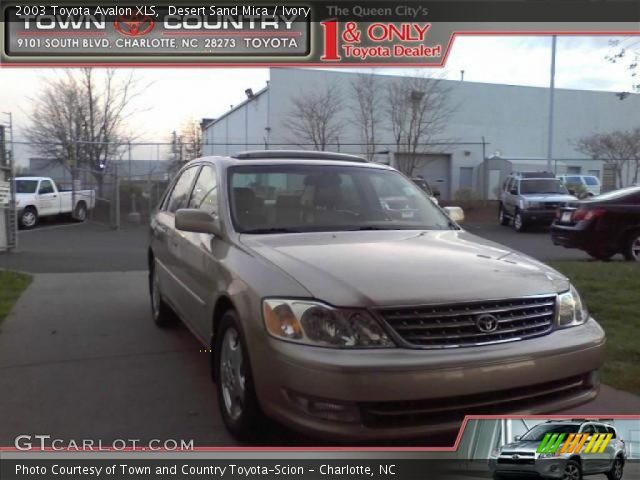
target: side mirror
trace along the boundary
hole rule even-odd
[[[510,188],[509,193],[513,195],[517,195],[518,193],[517,189],[511,189]]]
[[[575,189],[569,188],[567,189],[570,195],[576,196],[576,192]]]
[[[180,209],[176,212],[175,219],[175,225],[176,229],[189,232],[211,234],[216,236],[220,236],[222,232],[219,220],[212,215],[200,209]]]
[[[518,435],[514,437],[515,442],[516,441],[520,441],[522,437],[521,435]]]
[[[449,206],[451,207],[444,207],[444,210],[451,219],[452,220],[457,223],[464,221],[465,216],[462,208],[453,206]]]
[[[441,192],[436,190],[436,191],[433,192],[433,196],[436,198],[440,198],[441,196]]]

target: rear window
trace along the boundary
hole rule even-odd
[[[634,198],[640,193],[640,187],[628,187],[608,192],[597,196],[598,200],[610,200],[623,199],[628,196],[630,200]]]

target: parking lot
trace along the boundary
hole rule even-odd
[[[27,432],[45,433],[65,439],[90,437],[107,441],[119,438],[148,439],[193,439],[196,445],[234,445],[234,441],[227,433],[218,414],[214,392],[209,379],[208,355],[184,327],[161,330],[153,325],[149,312],[145,258],[147,228],[140,226],[113,231],[102,225],[88,224],[49,225],[20,234],[19,252],[0,255],[0,268],[19,270],[36,274],[35,280],[0,327],[0,441],[0,445],[11,445],[15,436]],[[588,259],[586,254],[553,246],[546,232],[516,233],[506,227],[490,224],[467,225],[470,231],[522,251],[542,260]],[[576,414],[637,414],[640,410],[640,398],[605,387],[598,400],[570,412]],[[264,442],[270,445],[294,445],[317,443],[274,426]],[[453,438],[423,440],[428,444],[452,443]]]

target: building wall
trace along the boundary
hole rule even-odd
[[[440,140],[456,143],[442,147],[432,147],[425,150],[429,153],[444,153],[451,157],[451,195],[460,187],[460,167],[474,167],[473,186],[478,184],[477,167],[483,160],[483,154],[490,156],[498,151],[503,158],[546,158],[549,90],[544,88],[451,81],[444,81],[449,91],[449,102],[454,111]],[[360,142],[358,131],[352,119],[350,83],[357,73],[337,71],[285,68],[271,68],[268,91],[238,107],[209,126],[205,133],[205,142],[221,143],[204,151],[209,154],[229,154],[246,148],[264,148],[265,128],[270,127],[270,148],[300,148],[284,124],[292,109],[291,98],[322,88],[327,84],[338,85],[346,106],[341,119],[345,126],[339,137],[340,146],[334,145],[328,149],[351,153],[363,153],[363,148],[347,144]],[[628,129],[640,125],[640,95],[630,95],[622,102],[615,93],[558,89],[556,93],[554,141],[553,146],[554,158],[566,164],[569,170],[581,167],[581,173],[587,173],[591,170],[602,172],[602,162],[594,161],[575,149],[575,142],[578,138],[598,132],[606,132],[617,129]],[[390,126],[386,125],[381,131],[380,151],[393,147]],[[382,92],[390,82],[398,81],[396,76],[380,75]],[[541,161],[541,169],[546,168],[546,161]],[[246,134],[246,123],[250,127]]]

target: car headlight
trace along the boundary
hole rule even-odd
[[[558,326],[562,328],[584,324],[588,317],[588,313],[576,289],[571,284],[569,291],[558,295]]]
[[[492,458],[494,458],[500,456],[501,452],[501,449],[499,448],[495,448],[491,451],[490,456]]]
[[[542,459],[546,458],[550,458],[555,456],[555,453],[540,453],[538,458]]]
[[[330,307],[318,302],[300,300],[268,299],[263,301],[263,315],[266,328],[269,334],[276,338],[292,342],[316,346],[339,348],[386,348],[395,346],[382,327],[370,314],[362,310],[339,309]]]
[[[541,203],[532,201],[524,200],[523,203],[523,208],[526,209],[536,209],[541,208]]]

